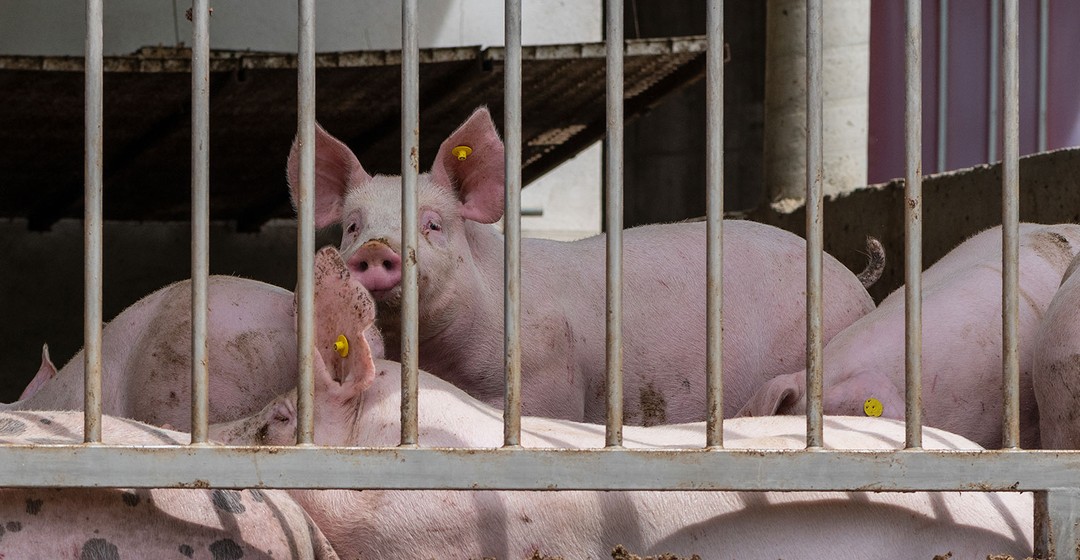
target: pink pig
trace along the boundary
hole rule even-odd
[[[65,558],[108,560],[135,558],[266,559],[337,559],[336,553],[302,508],[282,490],[71,488],[4,488],[0,492],[0,559]],[[82,442],[83,415],[72,411],[0,411],[0,444],[73,444]],[[103,416],[103,441],[112,444],[173,445],[189,443],[188,434],[159,429],[129,420]]]
[[[923,273],[923,318],[922,393],[925,424],[960,434],[988,448],[1001,447],[1002,411],[1001,226],[983,231],[964,242]],[[905,367],[904,292],[902,287],[883,300],[878,308],[837,335],[824,349],[824,410],[826,414],[862,415],[867,399],[874,398],[881,402],[883,417],[904,419]],[[1019,324],[1021,443],[1024,448],[1039,445],[1039,427],[1031,371],[1036,330],[1072,257],[1080,250],[1080,226],[1068,224],[1054,225],[1020,224]],[[741,414],[754,415],[805,413],[805,371],[773,378],[748,402]]]
[[[291,291],[249,279],[211,275],[208,290],[209,314],[210,422],[221,422],[249,415],[275,396],[296,385],[297,368],[294,299]],[[164,287],[129,306],[103,328],[103,413],[186,430],[190,425],[191,355],[190,281],[183,281]],[[0,410],[82,410],[84,379],[83,351],[78,352],[58,373],[44,350],[41,367],[18,402],[0,406]],[[376,354],[381,356],[382,342],[377,330],[369,329],[368,336]]]
[[[1032,546],[1032,502],[1030,493],[688,492],[297,490],[289,493],[303,506],[342,558],[529,558],[536,554],[570,558],[607,558],[618,544],[637,554],[740,558],[857,558],[868,554],[879,560],[921,558],[951,554],[958,558],[984,558],[990,554],[1031,555]],[[342,358],[325,342],[319,344],[315,383],[315,440],[320,445],[397,446],[400,433],[400,364],[372,359],[359,332],[374,322],[372,301],[334,250],[326,249],[317,256],[316,305],[326,322],[320,322],[319,341],[333,340],[334,323],[353,325],[348,335],[359,342]],[[444,381],[422,371],[419,375],[419,443],[424,446],[497,447],[502,443],[501,414]],[[234,444],[289,445],[296,441],[295,391],[276,399],[251,418],[211,427],[212,437]],[[797,449],[804,445],[805,419],[784,416],[736,419],[725,422],[725,445],[730,448]],[[829,417],[825,423],[826,441],[834,448],[887,449],[902,446],[904,428],[898,421],[873,418]],[[530,448],[583,448],[604,446],[604,426],[543,418],[523,417],[521,445]],[[703,423],[674,426],[625,427],[624,442],[631,448],[695,448],[704,444]],[[935,449],[977,447],[969,439],[928,428],[925,447]]]
[[[1035,338],[1032,377],[1035,399],[1038,405],[1040,434],[1042,447],[1046,449],[1080,449],[1080,420],[1077,412],[1080,408],[1077,397],[1080,384],[1080,308],[1080,274],[1075,273],[1080,265],[1080,254],[1070,264],[1055,295],[1041,322]]]
[[[489,404],[500,407],[503,400],[503,235],[489,224],[502,218],[504,199],[504,150],[486,107],[479,109],[443,142],[430,172],[420,176],[418,186],[419,244],[416,257],[419,278],[420,366]],[[705,419],[705,223],[679,223],[631,228],[624,233],[623,344],[624,410],[627,423],[648,425]],[[523,410],[525,414],[594,422],[605,419],[605,239],[603,235],[574,242],[522,239],[521,349]],[[728,220],[724,228],[724,414],[729,417],[769,378],[798,369],[805,360],[805,241],[792,233],[759,223]],[[316,139],[316,225],[322,228],[339,221],[343,226],[342,251],[351,270],[378,301],[378,319],[392,358],[399,354],[401,261],[400,176],[370,176],[344,144],[318,127]],[[829,255],[824,256],[825,341],[873,308],[873,302],[854,274]],[[295,142],[287,166],[295,201],[298,155]],[[454,154],[456,146],[470,146],[471,154],[462,158]]]

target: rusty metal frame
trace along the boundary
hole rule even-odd
[[[64,445],[0,445],[0,483],[13,487],[223,487],[538,490],[916,491],[1036,491],[1036,554],[1077,550],[1076,522],[1080,517],[1080,451],[1021,451],[1016,448],[1018,416],[1006,407],[1004,450],[922,451],[919,426],[908,426],[907,448],[889,451],[830,450],[822,448],[820,391],[811,391],[808,406],[807,450],[733,450],[720,448],[723,420],[715,419],[702,434],[701,447],[690,449],[626,449],[611,428],[622,424],[609,415],[607,447],[591,449],[522,449],[517,443],[515,427],[503,448],[473,449],[419,448],[412,421],[399,448],[325,448],[310,445],[310,431],[296,447],[235,447],[206,445],[133,447],[100,444],[100,398],[88,391],[86,414],[88,443]],[[1017,0],[1004,0],[1002,46],[1007,171],[1003,172],[1006,272],[1015,265],[1017,126]],[[808,263],[821,259],[820,210],[821,90],[821,0],[808,0],[808,110],[808,199],[819,211],[808,215]],[[100,187],[100,0],[88,0],[87,109],[87,192],[99,197]],[[914,43],[908,47],[908,198],[920,201],[921,141],[918,129],[921,89],[916,72],[921,52]],[[100,345],[98,286],[87,291],[87,349]],[[508,83],[515,86],[521,52],[517,13],[508,26]],[[1005,371],[1011,408],[1015,408],[1015,340],[1006,339]],[[1015,317],[1016,270],[1004,278],[1006,333]],[[909,400],[921,391],[918,370],[918,339],[909,344]],[[820,385],[820,345],[812,327],[808,334],[808,368]],[[609,104],[609,140],[621,140],[622,114],[620,97]],[[620,150],[612,146],[608,190],[621,194]],[[908,42],[922,40],[916,1],[908,0]],[[404,104],[412,107],[406,126],[416,122],[415,76],[408,76]],[[709,25],[710,57],[721,54],[722,25]],[[315,59],[309,46],[298,60],[302,76],[311,81]],[[608,51],[609,75],[621,76],[622,50]],[[507,138],[520,138],[520,117],[508,110]],[[609,42],[622,43],[621,20],[608,20]],[[87,246],[100,234],[94,232],[101,213],[91,215],[88,204]],[[415,0],[404,0],[403,27],[413,24]],[[100,375],[100,361],[88,349],[88,377]],[[820,271],[809,267],[808,291],[820,290]],[[520,162],[520,142],[509,142],[507,162]],[[918,277],[919,258],[907,259],[908,281]],[[508,108],[519,104],[520,89],[507,86]],[[723,85],[719,64],[710,64],[709,80]],[[722,1],[710,1],[710,19],[722,16]],[[917,315],[908,317],[909,336],[922,329]],[[416,46],[404,52],[413,61],[402,68],[416,72]],[[301,109],[314,110],[314,96],[301,94]],[[101,274],[92,254],[86,267],[88,277]],[[608,17],[621,16],[621,1],[611,0]],[[920,246],[920,228],[909,230],[909,244]],[[718,267],[719,235],[708,259]],[[722,122],[710,123],[710,135],[721,138]],[[820,301],[808,302],[808,315],[820,314]],[[619,243],[609,247],[609,260],[621,252]],[[415,301],[402,312],[415,320]],[[306,138],[311,138],[310,121],[301,119]],[[312,26],[313,13],[303,12],[300,19]],[[618,381],[622,369],[614,363],[610,374]],[[618,95],[622,85],[609,86],[609,95]],[[916,227],[921,215],[913,213],[907,218]],[[508,0],[507,6],[520,11],[519,1]],[[301,246],[300,261],[312,258]],[[719,208],[711,209],[712,222],[718,220]],[[205,418],[196,423],[199,432],[205,431]],[[200,103],[196,111],[208,112],[208,103]],[[909,301],[919,301],[918,291],[909,294]],[[720,104],[720,95],[710,95],[711,103]],[[310,404],[302,413],[310,424]],[[710,306],[719,306],[719,298],[710,298]],[[713,144],[714,160],[722,150]],[[516,185],[521,177],[514,175],[508,181]]]

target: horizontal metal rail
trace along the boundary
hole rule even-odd
[[[72,445],[0,446],[0,481],[11,487],[89,487],[344,488],[496,490],[698,490],[801,491],[1030,491],[1076,487],[1080,451],[849,451],[823,450],[805,451],[598,448],[585,450],[498,448],[489,449],[260,447]]]

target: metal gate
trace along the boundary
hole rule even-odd
[[[15,487],[225,487],[545,490],[1036,491],[1036,552],[1076,551],[1080,500],[1080,454],[1072,451],[1019,451],[1018,260],[1018,0],[1004,0],[1000,74],[1003,81],[1003,362],[1005,395],[1003,449],[979,451],[922,451],[921,370],[921,154],[920,1],[906,1],[906,104],[905,273],[907,344],[906,449],[891,451],[824,450],[822,432],[822,0],[807,2],[807,450],[754,452],[722,447],[721,313],[723,6],[720,0],[708,1],[707,103],[708,251],[708,388],[706,438],[700,448],[685,450],[630,450],[622,447],[621,292],[623,49],[607,49],[606,228],[607,232],[607,413],[606,448],[589,450],[527,449],[520,447],[520,353],[519,334],[521,139],[521,0],[506,0],[505,121],[506,168],[505,355],[504,447],[481,450],[421,448],[417,436],[417,291],[415,262],[404,258],[403,285],[401,445],[393,448],[324,449],[313,444],[314,68],[314,0],[299,0],[299,137],[301,142],[298,223],[298,446],[279,448],[207,446],[207,362],[209,49],[207,0],[195,0],[192,75],[192,258],[193,404],[190,446],[133,447],[101,444],[102,90],[102,0],[87,0],[85,200],[85,444],[56,446],[0,446],[0,484]],[[402,0],[402,98],[403,255],[415,251],[419,129],[417,0]],[[623,44],[622,0],[606,0],[606,39],[609,46]]]

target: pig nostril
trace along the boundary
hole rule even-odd
[[[366,261],[362,261],[359,265],[359,268],[361,272],[365,272],[368,268],[368,264]]]
[[[388,270],[392,270],[393,268],[393,263],[389,260],[384,260],[382,264],[383,264],[384,268]]]

